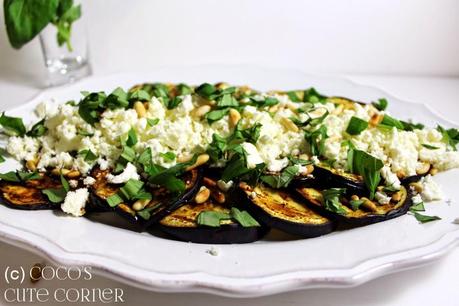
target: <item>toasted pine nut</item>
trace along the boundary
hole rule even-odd
[[[187,162],[191,160],[192,156],[187,154],[182,154],[184,155],[179,155],[177,158],[177,162],[182,163]]]
[[[384,115],[382,114],[374,114],[371,118],[369,122],[369,123],[371,126],[375,126],[379,124],[383,119]]]
[[[203,186],[202,186],[198,192],[195,197],[195,201],[198,205],[199,204],[206,202],[209,199],[210,195],[210,191],[207,187]]]
[[[432,176],[437,174],[438,173],[438,169],[433,167],[432,166],[429,172]]]
[[[209,159],[210,158],[208,154],[202,154],[198,156],[195,163],[192,165],[189,166],[184,170],[189,171],[198,167],[206,163]]]
[[[400,201],[401,199],[401,192],[397,192],[392,195],[392,200],[396,202]]]
[[[65,176],[69,178],[76,178],[80,176],[82,174],[77,170],[72,170],[68,172]]]
[[[368,209],[373,212],[377,212],[378,209],[377,208],[374,202],[373,202],[367,198],[363,197],[360,199],[363,200],[362,206]]]
[[[136,111],[139,118],[142,118],[146,116],[146,111],[145,107],[142,102],[138,101],[136,103],[135,101],[133,108],[134,106],[135,111]]]
[[[285,128],[290,131],[294,132],[298,132],[299,130],[299,129],[294,122],[289,119],[285,117],[282,117],[280,122],[284,127]]]
[[[402,170],[400,170],[396,172],[397,177],[400,178],[404,178],[406,175],[404,171]]]
[[[208,187],[215,187],[217,186],[217,182],[214,180],[210,178],[206,177],[204,177],[203,180],[203,184],[207,186]]]
[[[214,199],[219,203],[221,204],[225,202],[226,200],[226,198],[224,194],[220,191],[216,189],[212,189],[211,196]]]
[[[202,117],[211,110],[211,106],[209,105],[202,105],[194,110],[193,113],[194,116],[200,118]]]
[[[55,168],[52,170],[52,174],[58,176],[62,174],[63,176],[67,176],[67,175],[70,171],[70,170],[62,168]]]
[[[231,127],[235,127],[241,118],[241,114],[235,109],[231,108],[229,111],[229,122]]]
[[[135,216],[136,212],[132,209],[131,210],[130,206],[125,204],[126,203],[122,203],[117,206],[117,207],[125,212],[131,214],[129,215]]]
[[[300,159],[307,160],[309,159],[309,156],[308,155],[303,153],[304,154],[301,154],[298,156]]]
[[[224,82],[218,82],[220,83],[216,83],[215,86],[216,88],[221,90],[224,89],[228,88],[229,86],[229,84]]]
[[[274,113],[278,111],[279,109],[279,104],[275,104],[277,105],[274,105],[269,108],[269,112]]]
[[[148,102],[143,102],[143,105],[146,110],[150,109],[149,108],[150,103]]]
[[[417,182],[413,182],[413,183],[408,184],[413,187],[418,193],[421,193],[423,191],[423,187],[421,183]]]
[[[416,169],[416,173],[419,175],[426,174],[430,169],[430,164],[425,162],[423,162],[419,164]]]
[[[26,161],[26,168],[30,170],[31,171],[35,171],[37,168],[37,160],[35,159],[31,160]]]
[[[352,201],[358,201],[359,200],[359,196],[355,195],[352,195],[351,198]]]
[[[311,164],[309,164],[305,166],[305,170],[300,174],[305,176],[311,174],[314,170],[314,166]]]
[[[343,112],[344,106],[342,104],[340,104],[330,113],[333,115],[338,115]]]
[[[139,211],[145,208],[150,202],[150,200],[148,199],[143,199],[135,201],[132,207],[135,211]]]

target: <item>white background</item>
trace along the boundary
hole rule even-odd
[[[438,106],[438,110],[449,119],[457,121],[459,93],[459,77],[459,62],[459,1],[453,0],[335,0],[313,1],[248,0],[220,1],[201,0],[189,1],[114,0],[108,1],[93,0],[82,2],[90,39],[93,68],[97,75],[120,71],[139,71],[153,69],[157,66],[209,63],[237,64],[246,63],[300,69],[309,72],[321,72],[351,75],[354,80],[379,86],[402,98]],[[78,287],[124,287],[128,305],[238,305],[417,305],[459,305],[459,251],[455,250],[449,257],[431,266],[384,277],[354,289],[316,289],[259,299],[233,300],[198,294],[155,294],[132,288],[98,277],[91,283],[65,284]],[[43,64],[37,40],[18,51],[11,49],[7,43],[2,19],[0,26],[0,103],[3,110],[24,102],[44,86]],[[0,273],[7,264],[30,265],[38,261],[38,257],[2,243],[0,247]],[[54,282],[37,284],[49,287],[62,285]],[[1,281],[1,290],[6,285]]]

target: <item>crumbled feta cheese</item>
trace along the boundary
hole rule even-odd
[[[375,194],[375,198],[378,202],[378,203],[383,205],[385,204],[389,204],[391,200],[391,196],[390,198],[386,193],[377,191]]]
[[[417,194],[410,199],[412,199],[412,203],[414,204],[418,204],[423,202],[422,197],[421,199],[421,195]]]
[[[219,189],[225,192],[227,192],[234,184],[235,183],[231,180],[227,182],[226,182],[222,180],[218,180],[217,183],[217,187],[218,185]]]
[[[438,184],[434,181],[432,176],[429,174],[421,179],[420,182],[421,183],[423,188],[421,194],[422,199],[426,202],[438,200],[441,200],[443,197],[443,193],[440,188]]]
[[[251,169],[255,168],[257,164],[260,164],[264,162],[262,158],[260,156],[257,149],[254,144],[247,142],[245,142],[241,144],[247,155],[246,159],[247,161],[247,168]]]
[[[109,162],[106,160],[102,158],[100,158],[97,160],[97,164],[98,163],[101,170],[107,170],[109,167]]]
[[[206,250],[206,253],[210,254],[212,256],[218,256],[219,254],[219,253],[218,249],[212,246],[211,248]]]
[[[76,217],[81,216],[85,214],[85,208],[89,195],[88,188],[81,188],[74,191],[69,191],[66,196],[63,204],[61,204],[61,208],[63,212],[70,214]]]
[[[122,173],[118,174],[119,175],[108,174],[106,178],[109,183],[118,184],[124,183],[128,181],[130,179],[138,180],[140,177],[135,166],[131,163],[129,161],[126,166]]]
[[[311,162],[312,161],[314,165],[321,163],[320,162],[319,158],[316,156],[312,156],[311,158]]]
[[[75,188],[79,187],[78,186],[78,180],[69,180],[68,182],[70,187]]]
[[[94,178],[90,176],[87,177],[83,180],[83,184],[87,186],[91,186],[92,185],[96,182],[95,178]]]
[[[390,186],[398,190],[400,189],[401,185],[401,183],[399,179],[396,174],[391,171],[390,167],[386,166],[384,166],[380,171],[382,176],[385,180],[386,184],[386,186]]]

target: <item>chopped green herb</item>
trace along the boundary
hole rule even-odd
[[[12,171],[9,172],[0,174],[0,179],[11,182],[19,182],[21,181],[16,172]]]
[[[288,186],[292,180],[298,173],[299,169],[297,165],[293,165],[293,166],[286,167],[281,173],[280,175],[267,175],[261,176],[261,180],[270,186],[274,188],[284,188]]]
[[[60,175],[60,179],[62,186],[62,187],[66,193],[70,190],[70,187],[68,182],[62,174]]]
[[[129,106],[128,95],[129,94],[122,89],[123,88],[117,87],[112,93],[107,96],[104,102],[104,106],[110,109],[125,108]]]
[[[129,100],[132,101],[150,101],[151,99],[151,98],[150,94],[146,91],[141,89],[138,89],[130,93],[129,94]]]
[[[440,149],[439,147],[430,145],[428,144],[422,144],[422,146],[426,148],[431,150],[435,150]]]
[[[106,200],[110,207],[114,207],[122,203],[123,201],[123,199],[118,194],[114,194],[106,199]]]
[[[185,84],[181,83],[177,85],[178,96],[179,95],[181,96],[191,94],[193,93],[193,89],[189,86]]]
[[[361,200],[352,200],[348,203],[351,205],[351,209],[354,211],[358,210],[363,203],[365,201]]]
[[[1,153],[0,155],[0,163],[6,162],[5,161],[5,159]]]
[[[438,220],[441,220],[441,218],[437,216],[431,216],[425,215],[415,212],[413,212],[413,214],[417,220],[418,221],[421,223],[425,223]]]
[[[222,180],[226,182],[227,182],[237,177],[239,177],[251,171],[246,166],[246,161],[244,157],[245,156],[238,155],[234,155],[230,161],[227,165],[222,174]]]
[[[455,150],[456,150],[456,147],[459,142],[459,130],[454,128],[446,129],[439,125],[438,124],[437,129],[443,136],[443,141],[445,142],[449,145]]]
[[[32,127],[26,134],[27,136],[34,137],[39,137],[44,135],[47,131],[48,130],[46,126],[44,125],[45,119],[42,119],[42,120],[38,122],[34,125]]]
[[[228,114],[229,110],[228,108],[224,108],[226,109],[214,110],[209,112],[205,114],[205,117],[209,123],[210,124],[221,119],[226,115]]]
[[[377,187],[381,179],[380,176],[380,169],[384,166],[382,161],[363,151],[359,150],[351,149],[348,153],[348,166],[351,172],[361,175],[367,188],[370,192],[370,199],[373,199]]]
[[[137,162],[145,168],[146,167],[150,166],[152,162],[152,152],[150,147],[149,147],[143,151],[138,158]]]
[[[328,137],[327,133],[327,129],[326,125],[322,125],[317,129],[313,132],[305,131],[304,135],[306,140],[310,147],[310,151],[312,155],[317,156],[321,156],[323,153],[325,149],[325,141]]]
[[[310,88],[304,91],[303,102],[318,103],[325,103],[327,98],[327,97],[321,94],[313,87]]]
[[[11,171],[3,174],[0,174],[0,179],[7,181],[14,182],[24,182],[30,180],[41,179],[42,177],[36,172],[25,172],[19,171],[13,172],[15,171]]]
[[[386,110],[388,106],[388,102],[385,98],[381,98],[380,100],[379,98],[377,102],[372,102],[372,105],[377,109],[380,111],[382,111]]]
[[[312,161],[298,158],[292,156],[288,156],[289,161],[294,165],[299,165],[303,166],[308,165],[313,163]]]
[[[176,157],[175,153],[171,152],[168,152],[164,153],[160,153],[159,155],[166,161],[171,162],[175,160],[176,158]]]
[[[351,135],[358,135],[368,127],[368,122],[357,117],[353,116],[350,121],[346,130],[347,133]]]
[[[211,97],[217,90],[216,87],[208,83],[204,83],[196,88],[195,90],[196,94],[197,94],[202,97],[207,98]]]
[[[392,117],[386,114],[385,114],[382,121],[381,121],[380,125],[387,127],[396,127],[397,129],[404,130],[404,126],[399,120]]]
[[[147,122],[148,126],[152,127],[153,126],[157,125],[159,123],[160,119],[158,118],[153,119],[149,118],[147,118]]]
[[[86,149],[79,152],[79,155],[83,156],[84,160],[85,161],[91,163],[97,160],[98,156],[93,153],[90,149]]]
[[[235,107],[239,106],[239,102],[230,94],[226,94],[221,97],[221,98],[217,100],[217,107],[221,108],[228,107]]]
[[[91,137],[95,134],[79,129],[77,129],[77,134],[81,136],[86,136]]]
[[[132,128],[131,128],[128,133],[128,138],[127,136],[126,145],[129,147],[133,147],[136,143],[137,145],[138,139],[135,130]]]
[[[251,103],[257,107],[268,107],[276,105],[279,103],[278,99],[277,99],[273,97],[267,97],[263,99],[255,98],[256,97],[251,97],[250,99]]]
[[[17,136],[24,136],[26,132],[26,129],[21,118],[6,116],[4,112],[3,112],[0,118],[0,124],[8,135]]]
[[[136,154],[133,148],[126,146],[125,147],[124,145],[123,150],[120,156],[121,159],[126,162],[132,162],[135,160]]]
[[[48,200],[52,202],[53,203],[60,203],[64,201],[67,193],[64,188],[52,188],[48,189],[43,189],[42,192],[44,194],[47,196]]]
[[[421,201],[421,202],[414,204],[410,207],[410,211],[415,212],[421,211],[425,211],[424,202]]]
[[[222,220],[227,220],[231,219],[231,216],[227,213],[216,211],[204,211],[200,212],[197,218],[197,224],[203,226],[216,227],[220,227],[220,224]]]
[[[296,91],[291,91],[287,92],[287,95],[292,102],[302,102],[299,96],[298,96]]]
[[[235,207],[232,207],[231,210],[230,214],[232,218],[236,220],[238,223],[244,227],[257,227],[261,225],[246,211],[241,211]]]
[[[183,101],[183,97],[181,96],[177,96],[175,97],[168,102],[167,108],[170,110],[175,108],[180,105]]]
[[[328,210],[339,214],[343,214],[347,213],[340,201],[339,197],[345,193],[347,189],[343,188],[329,188],[331,189],[326,189],[322,191],[322,193],[324,200],[324,207]]]
[[[414,123],[406,121],[404,121],[400,120],[404,128],[402,128],[406,131],[412,131],[416,129],[423,129],[424,127],[424,125],[419,123]]]
[[[142,181],[137,180],[133,179],[129,179],[125,184],[124,186],[120,188],[120,194],[122,194],[127,200],[134,198],[139,192],[142,188],[144,184]]]

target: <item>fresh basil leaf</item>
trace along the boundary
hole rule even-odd
[[[232,98],[231,94],[226,94],[217,100],[217,107],[221,108],[228,107],[237,107],[239,106],[239,102],[233,97]]]
[[[133,198],[133,199],[138,200],[151,200],[153,197],[151,193],[144,190],[140,190]]]
[[[170,110],[175,108],[182,103],[183,99],[183,97],[181,96],[177,96],[170,100],[167,106],[168,109]]]
[[[208,98],[217,91],[216,87],[208,83],[203,83],[205,84],[202,84],[195,89],[195,93],[204,98]]]
[[[99,157],[95,154],[89,149],[87,149],[80,151],[79,154],[80,155],[84,158],[84,161],[91,163],[97,160],[98,158]]]
[[[126,162],[132,162],[135,160],[136,154],[133,148],[132,148],[128,146],[124,146],[122,152],[120,156],[121,159]]]
[[[128,147],[132,147],[136,145],[138,141],[137,135],[134,129],[132,128],[131,128],[128,133],[128,138],[127,136],[126,144]]]
[[[42,136],[46,133],[48,129],[47,128],[44,124],[45,123],[45,119],[42,119],[42,120],[33,125],[31,129],[26,134],[27,136],[34,137],[38,137]]]
[[[9,172],[0,174],[0,179],[11,182],[22,182],[15,171],[11,171]]]
[[[410,211],[414,212],[421,211],[425,211],[424,202],[421,202],[414,204],[410,207]]]
[[[400,120],[404,128],[402,128],[406,131],[412,131],[416,129],[423,129],[424,127],[424,125],[419,123],[414,123]]]
[[[159,123],[160,119],[158,118],[153,119],[149,118],[147,118],[147,125],[151,127],[157,125]]]
[[[373,199],[377,187],[381,179],[380,174],[380,169],[384,166],[382,161],[363,151],[359,150],[349,150],[353,152],[348,153],[348,161],[350,164],[349,158],[351,158],[352,162],[350,169],[351,169],[351,172],[361,175],[367,188],[370,192],[370,199]]]
[[[459,130],[454,128],[446,129],[439,125],[438,124],[437,129],[443,136],[443,141],[447,143],[450,146],[456,151],[456,147],[459,142]]]
[[[210,157],[213,161],[218,161],[223,159],[224,157],[225,152],[227,149],[227,139],[224,138],[215,133],[212,136],[212,141],[209,145],[207,151]]]
[[[105,109],[104,102],[106,98],[105,93],[101,92],[95,92],[91,93],[83,92],[84,98],[79,102],[78,107],[78,112],[81,118],[91,125],[93,125],[100,120],[100,115]]]
[[[115,207],[123,202],[123,199],[118,194],[114,194],[106,199],[106,200],[110,207]]]
[[[129,105],[128,97],[128,93],[124,91],[121,87],[118,87],[110,94],[106,97],[103,103],[106,108],[110,109],[127,108]]]
[[[388,102],[385,98],[381,98],[380,100],[379,98],[377,102],[372,102],[372,105],[377,109],[380,111],[382,111],[386,110],[388,106]]]
[[[69,52],[73,52],[73,48],[70,41],[71,31],[73,22],[81,17],[81,5],[76,6],[72,6],[60,16],[57,19],[53,20],[53,24],[55,24],[57,28],[57,37],[58,45],[61,46],[65,43]]]
[[[318,103],[325,103],[327,98],[327,97],[321,94],[313,87],[310,88],[304,91],[303,100],[303,102]]]
[[[338,198],[346,192],[346,188],[329,188],[331,189],[326,189],[322,191],[322,195],[324,200],[324,208],[332,212],[340,214],[344,214],[347,212],[346,211]]]
[[[400,130],[404,130],[404,126],[399,120],[392,117],[386,114],[385,114],[380,124],[380,125],[390,127],[395,127]]]
[[[299,96],[298,96],[296,91],[290,91],[286,93],[288,94],[287,95],[289,99],[293,102],[302,102]]]
[[[186,187],[185,183],[180,179],[175,176],[175,175],[167,173],[163,173],[165,174],[159,174],[156,176],[150,179],[150,182],[154,184],[161,185],[165,187],[170,191],[173,193],[180,193],[184,191]]]
[[[128,96],[129,96],[128,100],[133,101],[150,101],[151,99],[151,98],[150,94],[146,91],[141,89],[137,89],[136,91],[130,92]]]
[[[227,220],[232,219],[230,215],[226,213],[217,211],[204,211],[200,212],[197,218],[197,224],[201,226],[216,227],[220,227],[220,224],[222,220]]]
[[[322,125],[317,129],[311,132],[307,131],[304,132],[305,138],[310,147],[311,155],[316,156],[322,156],[325,150],[325,141],[328,137],[327,133],[327,129],[326,125]]]
[[[168,152],[164,153],[160,153],[159,155],[166,161],[171,162],[175,160],[176,158],[176,157],[175,153],[171,152]]]
[[[363,203],[365,201],[361,200],[352,200],[348,203],[351,205],[351,209],[354,211],[358,210]]]
[[[38,175],[40,174],[36,172],[27,172],[17,171],[16,173],[18,177],[19,177],[22,182],[25,182],[29,180],[33,180],[42,179],[42,176]]]
[[[94,136],[94,134],[80,129],[77,129],[77,134],[81,136],[85,136],[90,137]]]
[[[177,91],[179,96],[181,96],[188,95],[193,93],[193,89],[189,86],[185,84],[181,83],[177,85]]]
[[[205,118],[206,118],[209,124],[210,124],[221,119],[226,115],[228,114],[229,110],[230,109],[227,108],[219,110],[214,110],[209,112],[205,114]]]
[[[64,189],[65,188],[52,188],[48,189],[44,189],[43,188],[42,193],[46,195],[49,201],[53,203],[60,203],[64,201],[67,193]]]
[[[230,213],[231,218],[235,219],[241,226],[246,227],[258,227],[261,225],[246,211],[241,211],[237,208],[236,207],[232,207]]]
[[[289,161],[294,165],[299,165],[303,166],[308,165],[313,163],[312,161],[298,158],[292,156],[288,156]]]
[[[140,155],[137,161],[138,163],[144,167],[144,168],[150,166],[152,162],[152,152],[150,147],[149,147],[143,151]]]
[[[5,159],[1,153],[0,155],[0,163],[6,162],[5,161]]]
[[[422,146],[426,148],[431,150],[435,150],[440,149],[439,147],[430,145],[428,144],[422,144]]]
[[[437,216],[431,216],[425,215],[415,212],[413,212],[413,214],[417,220],[418,221],[421,223],[426,223],[438,220],[441,220],[441,218]]]
[[[261,180],[273,188],[279,189],[280,188],[286,188],[297,174],[299,169],[297,165],[293,165],[293,166],[286,167],[281,173],[280,175],[269,175],[261,176]]]
[[[239,139],[243,141],[249,142],[255,144],[258,140],[259,139],[262,125],[260,123],[256,123],[252,126],[246,129],[241,129],[240,126],[240,120],[236,126],[234,133],[231,138],[231,140],[235,139]]]
[[[251,103],[260,108],[261,107],[268,107],[273,106],[279,104],[279,100],[277,98],[271,97],[267,97],[263,99],[257,99],[254,97],[250,97],[250,99]]]
[[[222,180],[226,182],[227,182],[233,179],[249,172],[251,170],[246,167],[246,161],[244,157],[239,155],[234,155],[224,170],[222,174]]]
[[[30,41],[36,36],[51,22],[55,15],[60,1],[58,0],[36,0],[32,1],[28,0],[4,0],[4,14],[7,33],[11,46],[18,49]]]
[[[124,186],[120,188],[120,194],[122,194],[125,198],[129,200],[135,197],[143,187],[144,183],[141,181],[133,179],[129,179],[125,184]]]
[[[19,136],[24,136],[26,132],[26,129],[21,118],[6,116],[4,112],[3,112],[0,118],[0,124],[8,135]]]
[[[62,187],[66,193],[70,190],[70,187],[68,182],[62,174],[60,175],[60,179],[62,186]]]
[[[384,192],[395,192],[399,190],[399,188],[396,188],[392,186],[385,186],[383,189]]]
[[[347,133],[351,135],[358,135],[366,129],[368,128],[368,122],[357,117],[353,116],[350,121],[346,130]]]

